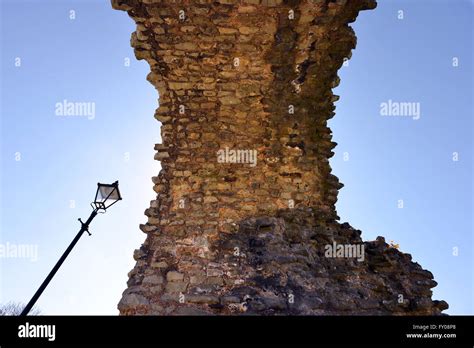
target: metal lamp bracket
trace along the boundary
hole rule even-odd
[[[86,232],[87,232],[90,237],[91,235],[91,234],[88,229],[88,225],[87,227],[84,222],[83,222],[81,218],[78,218],[78,220],[81,224],[82,229]]]

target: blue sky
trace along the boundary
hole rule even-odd
[[[79,225],[77,218],[87,218],[97,181],[108,182],[119,180],[124,199],[105,214],[97,217],[91,227],[92,236],[82,238],[38,302],[43,314],[118,314],[116,306],[126,285],[127,273],[135,265],[131,254],[146,238],[137,226],[147,220],[143,213],[154,196],[151,179],[159,170],[159,163],[153,160],[153,144],[160,142],[159,123],[152,117],[158,100],[157,91],[145,80],[149,70],[145,62],[135,60],[129,41],[134,25],[125,13],[112,10],[108,0],[63,1],[1,0],[1,128],[0,243],[37,245],[38,259],[0,257],[0,303],[11,300],[27,302],[77,232]],[[336,115],[330,122],[337,145],[332,161],[333,171],[345,185],[339,195],[338,210],[340,219],[363,231],[363,240],[371,240],[380,235],[399,244],[402,251],[412,254],[414,260],[433,273],[438,284],[434,291],[434,299],[445,299],[450,305],[449,314],[473,314],[473,177],[472,166],[473,104],[473,1],[439,1],[380,0],[377,10],[362,12],[353,26],[358,37],[358,45],[349,63],[340,70],[341,83],[334,92],[342,97],[336,104]],[[408,117],[389,117],[380,115],[380,104],[389,101],[419,103],[421,114],[418,120]],[[95,117],[55,115],[55,104],[64,100],[95,103]],[[458,152],[458,161],[453,161],[453,152]],[[458,67],[453,66],[453,57],[458,59]],[[397,206],[403,199],[403,209]]]

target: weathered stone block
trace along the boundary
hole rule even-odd
[[[183,280],[184,276],[184,274],[174,271],[169,271],[166,276],[168,281],[179,281]]]
[[[169,293],[181,293],[185,292],[187,287],[188,283],[180,281],[174,281],[166,284],[166,288],[165,291]]]

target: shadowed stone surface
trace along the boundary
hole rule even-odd
[[[411,257],[386,244],[382,236],[372,242],[362,242],[359,232],[348,225],[339,223],[335,208],[338,190],[343,186],[331,172],[329,161],[335,144],[326,122],[334,115],[334,102],[339,98],[331,92],[339,83],[337,72],[356,44],[356,37],[348,24],[355,20],[360,10],[376,8],[373,0],[332,1],[234,0],[207,1],[203,0],[112,0],[113,8],[127,11],[138,26],[131,39],[137,59],[145,59],[152,69],[147,78],[159,92],[159,107],[154,115],[161,123],[162,144],[157,144],[155,159],[161,161],[162,169],[153,182],[157,197],[146,211],[148,222],[139,227],[147,234],[146,242],[134,254],[136,265],[129,275],[128,285],[119,304],[120,314],[200,315],[205,314],[291,314],[295,315],[386,314],[439,314],[448,307],[444,301],[431,301],[431,288],[437,285],[432,274],[411,261]],[[331,246],[347,247],[345,255],[327,254]],[[364,250],[355,257],[355,250]]]

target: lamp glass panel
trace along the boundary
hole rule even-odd
[[[106,198],[107,199],[107,203],[112,203],[120,198],[119,195],[118,190],[116,190],[116,187],[112,186],[100,186],[99,189],[99,200],[100,200],[105,203]]]

